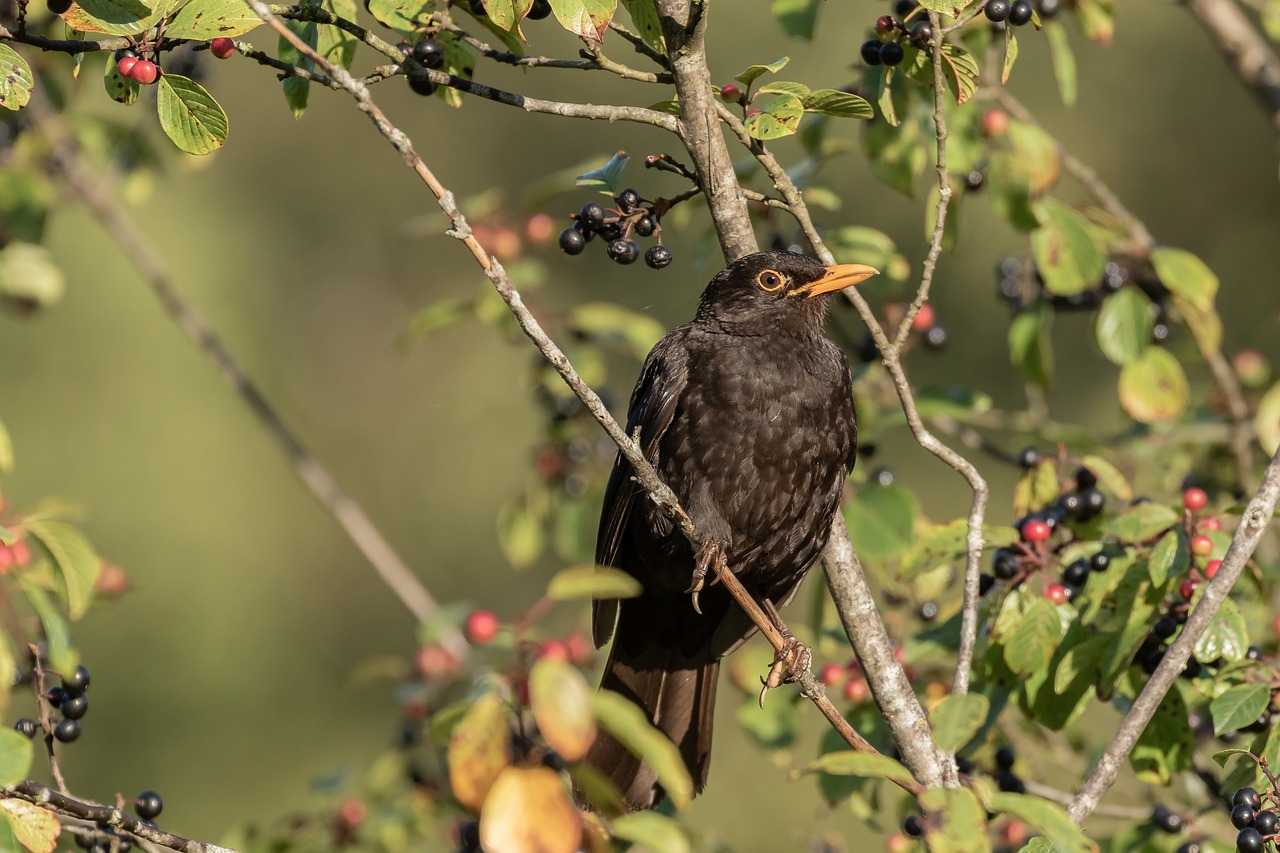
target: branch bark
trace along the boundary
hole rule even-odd
[[[1230,62],[1243,83],[1254,92],[1263,107],[1269,114],[1274,126],[1280,132],[1280,60],[1236,3],[1231,0],[1185,0],[1186,7],[1211,37],[1219,49]]]
[[[1182,671],[1196,643],[1208,626],[1260,542],[1270,523],[1280,494],[1280,451],[1276,452],[1265,472],[1261,486],[1246,507],[1228,550],[1218,571],[1205,587],[1202,598],[1190,615],[1177,640],[1173,643],[1124,718],[1115,735],[1068,809],[1068,815],[1079,825],[1094,811],[1104,794],[1114,783],[1122,766],[1166,694]]]

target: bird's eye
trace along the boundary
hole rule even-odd
[[[773,270],[765,270],[758,275],[757,282],[761,288],[767,291],[772,292],[779,290],[785,283],[784,276]]]

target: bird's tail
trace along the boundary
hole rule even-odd
[[[625,697],[643,709],[648,719],[676,745],[692,778],[695,793],[700,792],[706,783],[709,767],[719,658],[708,661],[705,650],[692,656],[677,646],[645,644],[630,650],[621,624],[602,678],[601,688],[613,691]],[[631,809],[652,809],[661,802],[665,794],[652,768],[602,730],[585,758],[587,762],[611,781]]]

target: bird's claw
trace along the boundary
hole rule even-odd
[[[706,584],[706,577],[714,571],[712,583],[714,584],[718,578],[719,572],[727,570],[727,558],[724,545],[718,541],[710,541],[700,548],[696,557],[695,566],[690,587],[686,592],[692,595],[692,607],[700,616],[699,594]]]
[[[809,647],[801,643],[787,632],[783,648],[777,651],[767,677],[762,677],[762,688],[759,695],[759,705],[763,709],[765,696],[768,691],[784,684],[797,681],[804,672],[809,670],[812,662],[812,653]]]

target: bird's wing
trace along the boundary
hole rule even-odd
[[[638,427],[640,448],[650,462],[656,462],[658,444],[672,421],[688,379],[687,352],[683,326],[668,334],[653,348],[646,360],[630,401],[626,431],[633,438]],[[642,497],[643,489],[634,480],[634,469],[620,452],[616,458],[604,494],[596,548],[596,563],[631,570],[623,552],[627,545],[627,528],[637,497]],[[611,637],[617,611],[617,601],[607,600],[593,603],[593,633],[597,647],[605,645]]]

